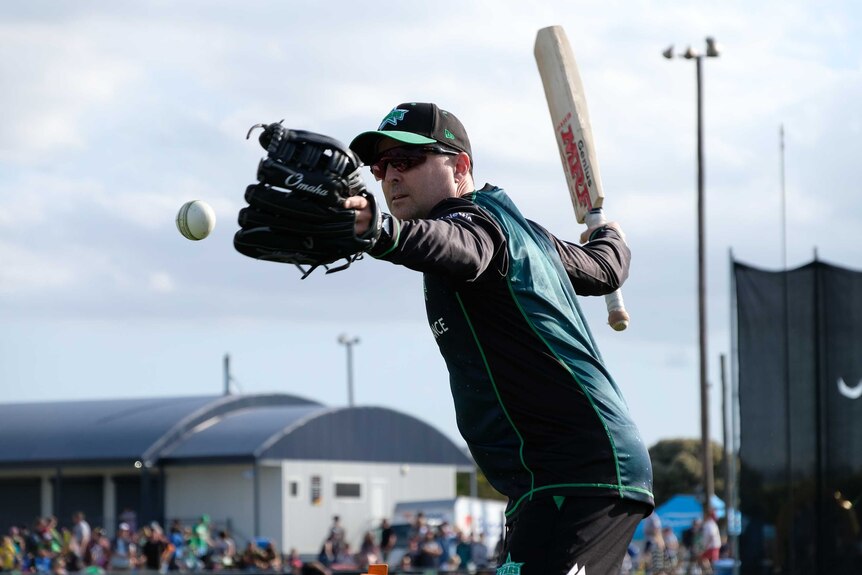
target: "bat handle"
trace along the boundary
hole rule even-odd
[[[605,296],[606,305],[608,312],[608,324],[616,331],[624,331],[628,326],[630,318],[626,310],[621,291],[619,289]],[[607,221],[601,208],[594,208],[587,213],[585,220],[588,227],[591,227],[603,225]]]

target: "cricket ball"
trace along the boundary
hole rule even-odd
[[[205,238],[213,231],[216,221],[216,217],[212,207],[205,202],[200,200],[195,200],[184,203],[177,214],[176,221],[177,228],[186,239],[197,241]]]

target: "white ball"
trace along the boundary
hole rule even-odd
[[[207,203],[200,200],[194,200],[185,203],[180,209],[176,218],[176,225],[181,234],[188,239],[197,241],[205,238],[213,231],[216,221],[215,211]]]

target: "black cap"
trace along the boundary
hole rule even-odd
[[[455,116],[432,103],[402,103],[391,110],[382,121],[377,131],[373,131],[361,133],[351,142],[350,147],[364,163],[369,164],[376,159],[381,141],[388,138],[410,145],[418,145],[438,143],[467,153],[472,160],[471,146],[464,127]]]

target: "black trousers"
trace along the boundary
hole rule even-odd
[[[638,523],[652,511],[646,503],[626,499],[599,497],[568,497],[563,498],[543,497],[522,503],[523,507],[507,524],[504,547],[498,561],[497,575],[619,575],[620,567]]]

